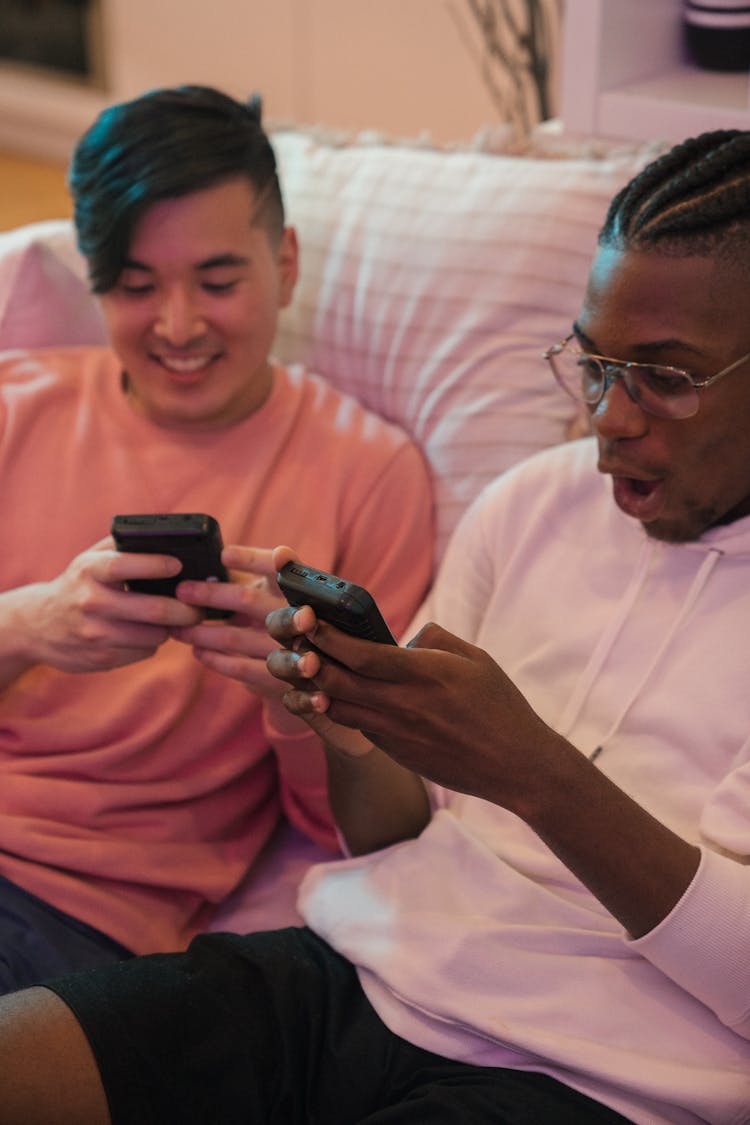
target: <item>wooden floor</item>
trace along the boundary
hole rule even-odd
[[[71,215],[72,208],[66,185],[66,167],[56,164],[49,164],[32,157],[0,151],[0,230],[7,230],[13,227],[38,220],[67,217]]]

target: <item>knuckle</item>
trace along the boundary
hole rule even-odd
[[[96,623],[89,618],[84,617],[79,623],[78,627],[75,634],[79,643],[91,648],[98,648],[101,643],[103,635],[102,630],[98,627]]]
[[[443,631],[441,627],[433,621],[429,621],[424,624],[409,642],[409,647],[437,647],[437,642]]]
[[[143,604],[145,608],[143,613],[139,613],[139,617],[148,624],[166,628],[175,624],[175,610],[172,599],[160,596],[142,595],[144,599]]]
[[[283,699],[285,707],[292,713],[299,716],[310,713],[312,709],[310,703],[308,695],[304,692],[298,689],[294,689],[284,694]]]
[[[239,591],[238,601],[239,607],[242,611],[247,611],[251,609],[256,605],[258,598],[258,592],[255,584],[242,584],[238,587]]]
[[[233,629],[227,629],[220,634],[214,634],[221,645],[222,649],[230,653],[237,654],[242,654],[252,650],[252,646],[248,644],[249,636],[249,632],[245,630]]]

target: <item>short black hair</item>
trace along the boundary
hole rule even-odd
[[[157,89],[104,110],[77,143],[69,171],[69,182],[74,204],[74,217],[79,249],[86,259],[93,292],[105,293],[116,284],[127,258],[134,226],[146,209],[156,201],[182,196],[242,175],[248,180],[260,203],[256,218],[265,225],[272,240],[281,238],[284,227],[284,207],[273,148],[261,125],[261,102],[257,94],[244,104],[209,86],[187,85]]]
[[[738,260],[746,258],[750,242],[750,130],[716,130],[685,140],[651,162],[613,198],[599,236],[599,245],[627,249],[656,249],[669,255],[714,254]]]

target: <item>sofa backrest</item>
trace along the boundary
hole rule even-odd
[[[293,306],[282,314],[274,352],[286,362],[302,362],[409,432],[423,448],[434,475],[438,558],[459,515],[486,482],[525,456],[565,439],[576,410],[554,383],[540,355],[545,347],[567,334],[578,311],[598,230],[611,197],[654,151],[627,149],[600,152],[540,144],[524,155],[435,149],[362,141],[337,144],[306,131],[278,129],[273,134],[289,221],[297,228],[301,247],[301,275]],[[96,303],[87,292],[84,263],[76,251],[70,222],[53,220],[0,234],[0,348],[103,342],[106,333]]]

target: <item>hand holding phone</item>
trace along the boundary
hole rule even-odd
[[[278,572],[277,582],[286,599],[293,606],[310,605],[318,618],[331,624],[352,636],[392,645],[397,643],[369,592],[362,587],[325,572],[309,567],[297,562],[289,562]]]
[[[229,581],[229,575],[221,560],[223,542],[218,522],[211,516],[201,513],[142,514],[114,515],[110,529],[117,549],[124,552],[162,554],[178,557],[183,568],[176,576],[156,579],[134,579],[127,582],[128,590],[174,598],[177,585],[184,580],[209,581]],[[211,608],[206,611],[206,617],[223,618],[230,616],[228,611]]]

